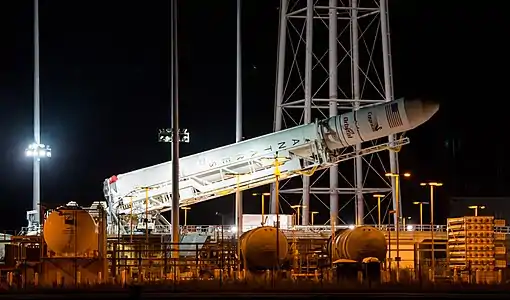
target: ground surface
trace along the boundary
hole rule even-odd
[[[509,294],[473,293],[468,294],[462,293],[312,293],[242,293],[212,293],[208,294],[200,293],[170,293],[156,292],[136,294],[126,292],[104,293],[91,293],[55,294],[0,294],[0,299],[93,299],[153,299],[176,298],[212,299],[229,298],[227,299],[242,298],[259,299],[282,298],[316,299],[319,298],[338,298],[343,297],[344,299],[369,298],[397,298],[401,299],[406,298],[412,298],[439,297],[447,299],[508,299]]]
[[[202,281],[198,282],[182,282],[177,284],[169,283],[140,286],[130,286],[124,287],[112,285],[102,285],[93,287],[71,288],[37,288],[31,287],[16,289],[0,289],[0,299],[111,299],[153,299],[176,298],[213,299],[227,298],[231,299],[238,298],[264,299],[275,298],[297,298],[302,299],[343,297],[345,299],[360,298],[424,298],[439,297],[449,299],[510,299],[510,285],[460,285],[442,284],[428,285],[424,284],[372,285],[342,282],[334,284],[305,282],[276,282],[272,284],[268,282],[255,284],[239,282],[223,283],[212,281]]]
[[[278,298],[320,299],[329,298],[342,298],[346,299],[363,298],[400,298],[420,298],[439,297],[449,299],[509,299],[510,292],[500,286],[491,290],[486,286],[455,287],[451,286],[436,287],[428,290],[406,286],[394,287],[384,290],[367,289],[344,291],[335,291],[327,288],[320,290],[313,288],[290,292],[286,291],[262,290],[257,292],[247,291],[229,291],[217,289],[212,289],[200,291],[179,291],[179,287],[164,286],[153,288],[149,287],[139,288],[133,287],[123,288],[69,289],[21,290],[0,291],[0,299],[117,299],[161,299],[168,298],[215,299],[226,298],[230,299],[239,298],[261,299]]]

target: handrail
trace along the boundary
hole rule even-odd
[[[215,233],[221,233],[222,225],[188,225],[186,226],[180,226],[182,233],[189,233],[193,232],[211,235]],[[423,225],[415,224],[407,224],[409,225],[399,227],[399,231],[430,232],[430,231],[441,232],[446,232],[448,226],[444,225],[434,225],[433,229],[430,224]],[[327,233],[331,232],[331,226],[323,225],[313,225],[307,226],[300,225],[296,226],[281,226],[280,229],[290,231],[301,231],[319,233]],[[169,234],[171,231],[171,225],[155,225],[155,229],[151,232],[154,234]],[[37,233],[42,230],[41,225],[36,228],[23,227],[17,235],[25,235]],[[365,225],[374,227],[384,231],[396,231],[395,225]],[[510,226],[497,226],[493,229],[499,233],[510,234]],[[234,233],[236,228],[230,225],[226,226],[223,226],[223,233]],[[253,225],[249,225],[243,227],[243,232],[245,232],[261,226]],[[337,225],[335,229],[343,229],[354,228],[354,225]],[[135,232],[132,234],[143,234],[143,232]]]
[[[399,228],[399,231],[411,231],[418,232],[422,231],[427,232],[433,231],[438,232],[447,232],[447,225],[434,225],[434,229],[430,224],[424,225],[408,224],[407,226]],[[307,226],[299,225],[297,226],[281,226],[279,229],[291,231],[308,231],[318,233],[331,232],[331,226],[323,225],[313,225]],[[181,232],[185,233],[192,232],[200,232],[204,233],[209,232],[221,232],[222,225],[190,225],[186,226],[181,226]],[[171,231],[171,225],[156,225],[155,229],[152,233],[159,233],[163,234]],[[383,231],[396,231],[395,225],[365,225],[367,226],[371,226],[379,229]],[[510,226],[504,226],[502,227],[495,227],[495,232],[510,234]],[[235,232],[235,227],[229,225],[227,226],[223,226],[224,232]],[[337,225],[335,229],[343,229],[354,228],[354,225]],[[243,232],[245,232],[261,226],[253,225],[243,227]]]

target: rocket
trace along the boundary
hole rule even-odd
[[[308,124],[298,126],[184,157],[179,158],[179,176],[180,205],[190,205],[233,193],[237,189],[244,190],[274,182],[276,169],[274,161],[278,155],[287,158],[278,163],[279,180],[297,176],[308,168],[325,169],[340,161],[335,155],[337,150],[413,129],[430,119],[439,110],[439,104],[432,101],[416,99],[412,100],[400,99],[364,107],[360,109]],[[135,214],[145,212],[145,200],[148,195],[151,200],[148,211],[165,211],[170,209],[171,185],[172,187],[171,161],[125,173],[112,176],[104,180],[103,189],[109,207],[118,208],[120,213],[128,213],[132,208]],[[147,195],[141,187],[150,188]]]

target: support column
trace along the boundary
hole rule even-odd
[[[337,101],[338,93],[338,67],[337,69],[338,61],[338,49],[337,34],[338,27],[337,20],[338,22],[337,11],[337,0],[329,0],[329,40],[328,44],[329,50],[329,101],[329,116],[332,117],[338,115],[338,105]],[[332,232],[335,232],[335,228],[338,218],[338,209],[339,211],[338,203],[339,199],[338,190],[338,166],[335,165],[330,168],[330,223],[332,228]]]
[[[304,119],[304,124],[308,124],[311,123],[312,91],[312,81],[313,59],[313,26],[314,4],[314,0],[307,0],[306,19],[306,34],[305,73],[305,77],[304,81],[305,85],[305,96]],[[303,204],[302,225],[309,225],[310,190],[310,176],[303,176]]]
[[[178,53],[177,6],[177,0],[172,0],[171,19],[171,65],[172,119],[172,199],[171,214],[172,236],[172,243],[177,244],[180,242],[179,205],[180,200],[179,193],[179,137],[179,109],[178,102],[179,98],[178,85],[179,85],[178,76],[179,71],[178,66]],[[174,246],[175,251],[172,252],[172,258],[178,258],[179,254],[178,247]]]
[[[38,145],[41,144],[40,123],[40,78],[39,55],[39,9],[38,0],[34,0],[34,143]],[[40,158],[35,154],[33,164],[33,201],[32,210],[36,211],[34,221],[40,222],[39,210],[40,200],[40,183],[41,179],[40,168]]]
[[[381,35],[383,56],[383,72],[384,84],[385,100],[389,101],[393,100],[393,83],[391,65],[391,58],[390,37],[387,8],[387,0],[380,0]],[[396,152],[389,150],[390,172],[394,174],[399,174],[398,163],[398,157]],[[396,197],[397,193],[396,188],[395,177],[390,177],[391,181],[393,210],[401,206],[396,203],[397,199]],[[390,145],[395,142],[395,135],[388,136]],[[395,225],[398,220],[396,214],[394,214],[394,219]],[[403,215],[400,212],[399,215]]]
[[[351,0],[351,29],[352,69],[352,89],[354,102],[353,103],[353,109],[357,111],[360,107],[360,88],[359,55],[359,42],[358,19],[358,0]],[[356,225],[363,225],[364,221],[364,200],[363,189],[364,185],[363,178],[363,159],[360,153],[362,144],[360,143],[355,145],[355,150],[356,154],[355,161],[355,211],[356,216],[355,221]]]
[[[242,141],[242,62],[241,39],[241,0],[237,0],[237,45],[236,50],[237,54],[236,59],[236,142]],[[235,201],[236,205],[235,212],[236,217],[235,218],[236,222],[235,223],[237,230],[237,238],[242,233],[243,223],[242,217],[243,213],[243,203],[242,192],[236,189]]]
[[[287,18],[288,0],[281,0],[280,9],[279,31],[277,65],[278,65],[277,76],[276,102],[275,111],[274,132],[278,131],[282,129],[283,114],[282,109],[282,105],[284,96],[285,84],[285,64],[286,58],[287,26]],[[275,190],[275,186],[274,182],[271,186],[271,193],[269,209],[270,214],[275,214],[278,210],[278,202],[276,198],[277,196]]]

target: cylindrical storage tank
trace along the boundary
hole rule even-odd
[[[91,215],[86,211],[78,207],[62,207],[49,214],[44,224],[43,232],[44,238],[49,250],[53,251],[57,256],[82,256],[93,250],[97,250],[98,242],[98,236],[95,223]]]
[[[376,228],[368,226],[361,226],[353,229],[340,230],[336,232],[334,238],[335,250],[332,256],[332,260],[335,261],[339,259],[348,259],[360,262],[369,257],[374,257],[382,261],[386,258],[387,244],[384,234]],[[328,252],[331,253],[331,237],[328,246]]]
[[[246,232],[240,236],[240,247],[243,260],[246,262],[245,268],[260,270],[271,269],[277,265],[277,260],[279,265],[287,258],[288,250],[288,241],[285,235],[281,231],[277,231],[275,227],[263,226]],[[277,252],[277,233],[278,235],[278,255]]]

